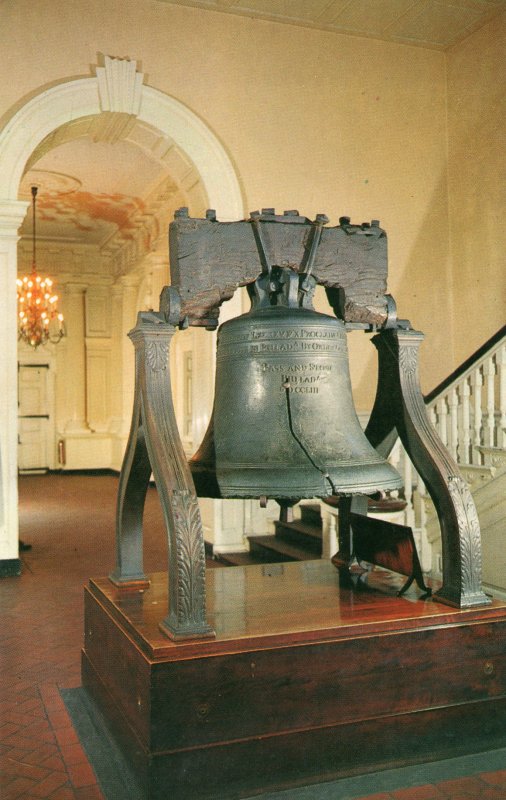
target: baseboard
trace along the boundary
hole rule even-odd
[[[0,560],[0,578],[7,577],[16,577],[21,575],[21,560],[18,558],[14,559],[4,559]]]
[[[117,477],[120,473],[120,471],[112,468],[96,468],[88,469],[82,468],[84,469],[62,469],[48,470],[45,474],[70,475],[97,476],[112,476]]]
[[[499,600],[506,601],[506,589],[503,587],[499,587],[495,585],[484,582],[482,587],[484,592],[489,595]]]

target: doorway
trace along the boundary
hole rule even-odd
[[[18,470],[20,474],[35,473],[43,473],[54,467],[54,396],[51,383],[52,374],[50,363],[24,363],[18,362]]]

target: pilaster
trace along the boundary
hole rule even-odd
[[[0,384],[2,388],[0,395],[0,575],[19,574],[18,543],[17,443],[17,295],[16,291],[18,230],[26,214],[28,203],[20,201],[0,201],[0,274],[2,282],[2,292],[0,292],[0,319],[2,323],[2,345],[0,349]]]
[[[110,430],[113,435],[112,452],[112,462],[111,466],[115,469],[120,469],[127,440],[130,426],[135,383],[135,375],[134,352],[127,335],[129,331],[135,324],[140,280],[137,275],[122,276],[111,288],[112,344],[111,396],[111,408],[112,414]]]
[[[64,294],[65,321],[67,330],[66,351],[67,370],[66,368],[67,379],[65,383],[66,405],[66,414],[65,433],[78,434],[89,432],[89,428],[86,420],[86,374],[85,351],[85,298],[86,284],[69,282],[65,285]]]

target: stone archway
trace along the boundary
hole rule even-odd
[[[18,200],[19,184],[26,165],[35,149],[54,131],[81,118],[108,115],[107,123],[117,131],[136,119],[158,130],[173,142],[192,164],[200,177],[210,207],[218,208],[220,220],[235,219],[243,216],[244,207],[239,180],[226,150],[213,133],[198,116],[181,103],[158,90],[144,85],[143,78],[133,61],[106,57],[104,67],[97,67],[95,76],[68,81],[41,91],[15,112],[0,133],[0,272],[3,278],[3,291],[0,295],[0,317],[2,321],[3,341],[0,351],[0,384],[6,388],[0,395],[0,575],[15,574],[19,571],[18,545],[17,468],[17,358],[16,291],[18,230],[25,216],[28,203]]]

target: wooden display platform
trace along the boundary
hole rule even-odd
[[[506,740],[506,603],[496,601],[483,608],[456,610],[421,597],[414,589],[401,599],[394,594],[399,585],[390,573],[371,572],[366,581],[342,576],[328,561],[312,561],[207,570],[207,617],[217,633],[216,639],[171,642],[157,627],[167,609],[167,573],[152,574],[150,589],[135,592],[118,589],[107,578],[93,579],[85,590],[85,636],[82,681],[106,717],[149,800],[183,800],[239,798],[267,791],[502,746]]]

